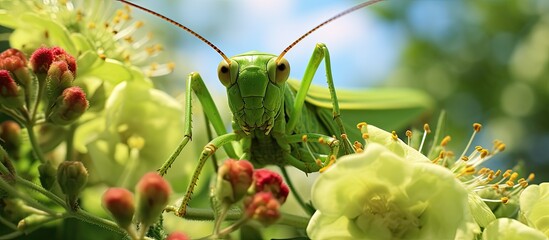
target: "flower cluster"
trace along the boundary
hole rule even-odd
[[[169,183],[156,172],[151,172],[144,175],[137,184],[135,190],[136,194],[135,201],[133,195],[129,190],[122,188],[109,188],[103,195],[102,203],[105,209],[109,211],[119,226],[127,231],[128,234],[134,239],[142,239],[147,232],[148,228],[156,222],[167,205],[171,194],[171,188]],[[181,233],[174,234],[167,239],[185,239]],[[138,235],[132,224],[133,221],[140,224],[140,231]]]
[[[53,124],[66,125],[76,121],[87,110],[89,103],[83,90],[73,84],[77,71],[77,65],[74,57],[61,48],[57,47],[48,48],[42,47],[33,52],[28,62],[23,52],[12,48],[0,53],[0,110],[20,122],[30,125],[37,121],[38,112],[40,103],[44,102],[43,111],[45,116],[45,120]]]
[[[254,169],[251,163],[245,160],[241,160],[227,159],[220,168],[218,173],[215,196],[220,202],[222,214],[216,220],[218,228],[220,223],[224,220],[224,214],[228,211],[230,207],[242,201],[244,210],[244,214],[242,220],[236,224],[241,224],[249,220],[254,220],[265,226],[268,226],[276,222],[280,217],[280,206],[285,202],[289,192],[288,186],[283,182],[282,178],[279,174],[267,169]],[[220,231],[217,228],[216,232]]]
[[[407,132],[408,144],[398,138],[395,132],[389,133],[373,126],[362,123],[357,126],[361,130],[365,143],[365,147],[360,143],[354,143],[357,153],[341,157],[316,180],[312,192],[312,201],[317,210],[307,226],[307,234],[313,239],[353,238],[368,239],[473,239],[480,236],[484,239],[495,239],[504,235],[510,239],[517,237],[524,239],[546,239],[549,226],[542,220],[549,208],[544,202],[549,201],[548,186],[543,184],[539,187],[535,185],[527,187],[534,175],[530,175],[527,179],[519,179],[517,173],[510,170],[502,172],[478,166],[506,148],[502,142],[496,141],[493,150],[489,151],[481,147],[476,147],[473,153],[468,154],[468,145],[456,161],[453,153],[446,148],[451,137],[446,137],[430,151],[436,153],[432,159],[410,146],[412,132]],[[422,149],[426,136],[430,130],[427,124],[419,148]],[[469,144],[481,128],[481,124],[473,124],[474,133]],[[512,219],[519,208],[520,197],[520,222]]]

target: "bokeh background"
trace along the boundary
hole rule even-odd
[[[499,139],[506,143],[507,149],[488,164],[503,169],[512,167],[523,160],[526,164],[525,172],[536,172],[536,182],[549,181],[549,25],[549,0],[466,0],[462,1],[442,0],[389,0],[348,15],[320,29],[295,47],[286,56],[292,67],[292,77],[301,78],[315,43],[320,42],[326,43],[330,50],[337,88],[365,88],[383,86],[416,88],[424,90],[436,100],[436,109],[426,121],[434,125],[440,111],[445,109],[447,116],[442,132],[453,137],[448,147],[461,153],[472,132],[472,122],[483,123],[483,130],[473,144],[491,148],[492,140]],[[240,0],[233,1],[223,0],[183,1],[167,0],[157,1],[135,0],[134,2],[156,11],[184,24],[203,35],[230,56],[252,50],[278,54],[290,43],[315,25],[360,1],[305,0],[301,1],[282,0],[276,1]],[[135,10],[135,17],[153,25],[155,36],[165,42],[168,55],[176,64],[175,73],[157,81],[159,87],[175,95],[181,95],[186,75],[193,71],[201,72],[222,109],[225,105],[224,91],[216,76],[216,69],[221,57],[207,46],[187,33],[151,16]],[[320,71],[315,80],[315,84],[324,84],[324,73]]]

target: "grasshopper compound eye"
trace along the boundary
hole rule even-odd
[[[267,69],[270,81],[271,81],[276,84],[281,84],[285,83],[289,76],[290,72],[290,66],[288,61],[284,58],[281,59],[277,61],[277,58],[272,58],[268,63],[267,65]]]
[[[231,60],[228,62],[224,60],[222,60],[218,66],[217,73],[218,71],[218,77],[221,83],[226,87],[233,85],[236,81],[238,73],[238,64],[235,60]]]

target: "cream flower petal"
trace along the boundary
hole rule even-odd
[[[395,153],[387,147],[370,141],[362,153],[349,155],[339,158],[334,165],[321,174],[313,186],[312,197],[313,205],[318,209],[306,230],[312,239],[328,239],[327,235],[335,238],[351,236],[356,239],[407,239],[412,238],[435,239],[454,239],[458,233],[464,236],[472,236],[471,232],[475,230],[475,225],[467,205],[467,192],[461,184],[448,169],[440,166],[420,161],[410,161],[399,155],[406,153],[402,152]]]

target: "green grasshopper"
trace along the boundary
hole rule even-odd
[[[183,216],[201,171],[208,158],[214,154],[217,149],[223,146],[229,157],[248,160],[258,167],[266,165],[293,166],[306,173],[316,172],[333,162],[337,156],[354,152],[350,139],[362,139],[354,124],[365,120],[382,126],[387,118],[383,116],[399,118],[388,125],[397,128],[429,108],[430,102],[428,98],[416,92],[408,91],[392,92],[336,91],[333,82],[328,48],[322,42],[316,45],[301,82],[289,80],[290,66],[284,55],[294,46],[313,32],[332,21],[354,11],[383,0],[372,0],[359,4],[340,13],[318,25],[293,42],[278,55],[252,51],[228,58],[222,51],[209,41],[189,28],[167,17],[124,0],[118,0],[161,18],[183,29],[213,48],[223,59],[217,68],[219,80],[227,89],[229,107],[233,114],[232,132],[227,131],[216,106],[199,73],[191,73],[187,80],[185,114],[185,136],[177,149],[158,171],[163,176],[192,136],[191,115],[192,92],[196,95],[204,109],[206,114],[218,136],[214,138],[204,147],[195,172],[176,215]],[[312,80],[322,60],[325,64],[328,89],[311,85]],[[233,142],[241,143],[233,146]]]

